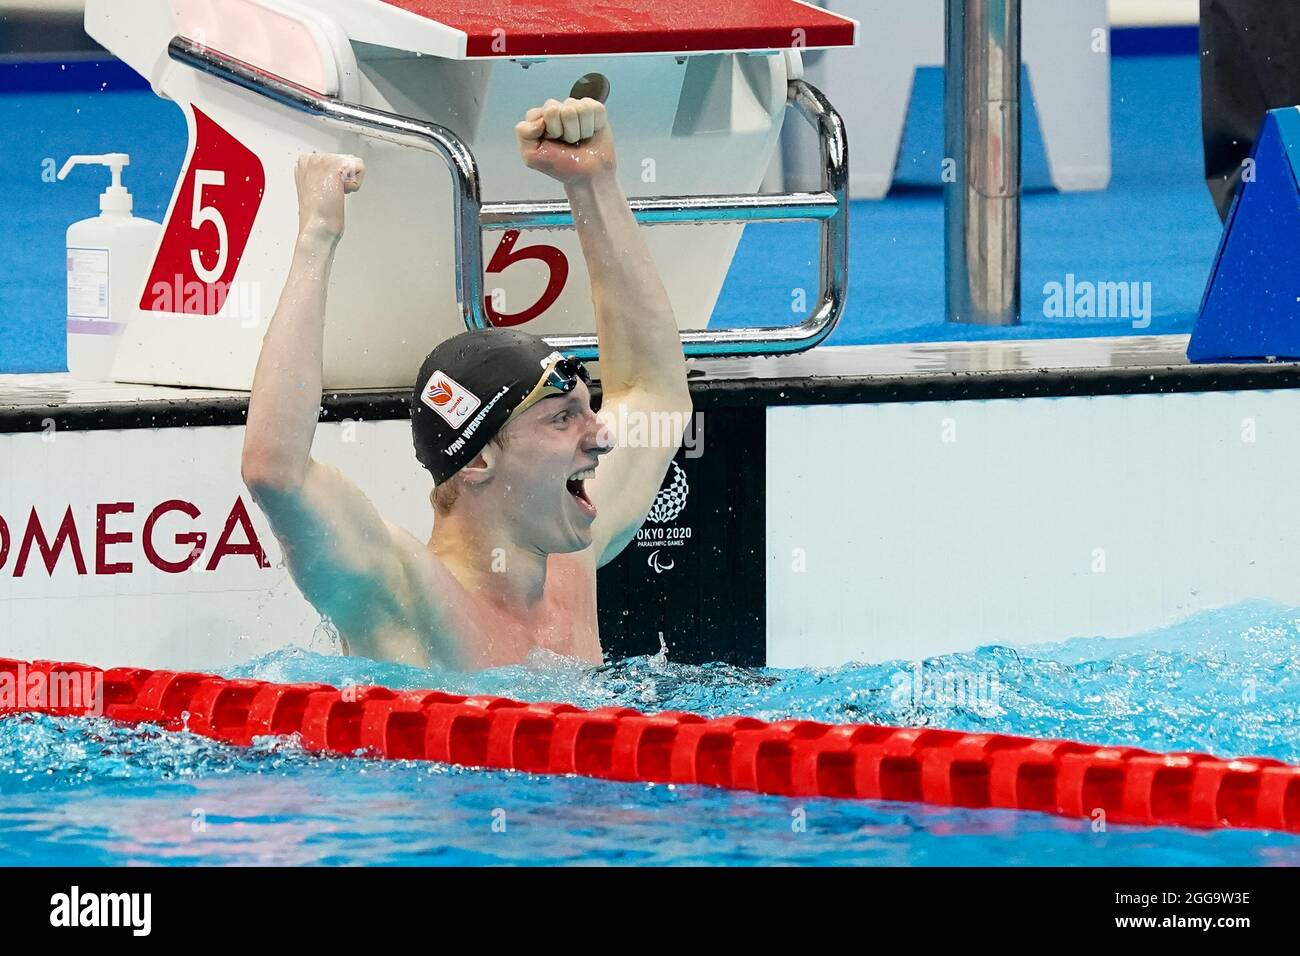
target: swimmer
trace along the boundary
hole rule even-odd
[[[381,516],[367,496],[339,470],[310,457],[322,392],[322,347],[327,288],[336,247],[344,231],[345,195],[361,189],[366,169],[357,157],[311,154],[297,160],[298,236],[286,284],[263,342],[251,393],[241,465],[242,478],[271,524],[295,583],[318,612],[334,624],[348,653],[417,665],[469,670],[524,662],[537,647],[593,664],[603,660],[597,624],[596,572],[631,542],[650,509],[692,411],[685,362],[669,298],[616,176],[615,148],[604,105],[595,99],[567,99],[530,109],[515,130],[524,165],[564,184],[590,277],[600,352],[603,399],[600,418],[593,410],[587,369],[525,332],[506,328],[464,332],[434,347],[419,371],[411,401],[415,455],[433,477],[434,530],[426,543]],[[656,447],[619,443],[614,425],[648,415],[674,423],[675,438]]]

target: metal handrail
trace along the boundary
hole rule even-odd
[[[814,193],[664,197],[628,201],[636,220],[644,224],[739,221],[814,220],[820,221],[820,268],[818,304],[801,323],[785,326],[688,330],[680,334],[686,355],[699,357],[785,354],[807,350],[825,340],[842,315],[847,288],[848,170],[847,142],[842,120],[821,92],[803,80],[791,80],[786,101],[818,132],[822,161],[822,191]],[[320,93],[182,36],[176,36],[169,42],[168,53],[173,60],[301,112],[319,116],[359,134],[436,153],[447,163],[453,182],[453,216],[456,232],[456,298],[469,330],[491,326],[484,311],[482,231],[518,228],[561,228],[573,225],[568,202],[482,202],[477,161],[468,146],[453,132],[440,125],[350,103]],[[597,338],[593,333],[543,336],[550,345],[584,359],[597,359]]]

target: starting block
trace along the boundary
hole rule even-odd
[[[594,8],[545,0],[235,0],[87,0],[86,31],[183,108],[190,147],[135,314],[129,318],[113,371],[116,381],[247,389],[290,261],[297,225],[294,161],[304,151],[355,153],[368,164],[366,187],[347,207],[348,224],[331,280],[323,366],[325,388],[408,387],[426,350],[465,327],[521,326],[582,357],[595,358],[594,320],[584,262],[571,221],[561,186],[525,168],[518,158],[513,126],[530,106],[568,93],[577,78],[597,73],[609,92],[623,184],[640,222],[658,225],[646,237],[663,274],[690,355],[774,354],[811,348],[828,335],[842,311],[847,283],[847,147],[842,123],[828,100],[802,80],[801,50],[854,44],[855,21],[791,0],[741,0],[717,9],[661,0],[628,0]],[[797,325],[744,329],[706,329],[745,221],[812,218],[821,225],[821,289],[809,314]],[[823,177],[818,191],[755,196],[778,144],[787,105],[799,112],[819,133]]]
[[[1300,359],[1300,106],[1268,112],[1227,221],[1187,353],[1190,362]]]

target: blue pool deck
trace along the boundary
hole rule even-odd
[[[1202,175],[1198,64],[1196,55],[1120,56],[1112,61],[1113,177],[1105,192],[1062,194],[1042,188],[1028,190],[1023,203],[1023,324],[1009,329],[956,326],[943,322],[943,210],[941,189],[924,181],[942,151],[941,70],[920,70],[900,160],[900,181],[885,201],[853,203],[850,232],[850,287],[845,314],[829,345],[924,343],[951,341],[1169,335],[1190,333],[1222,231]],[[8,184],[5,250],[0,260],[0,372],[51,372],[65,369],[63,231],[74,221],[95,213],[101,177],[87,174],[52,183],[48,171],[72,153],[127,151],[133,157],[127,180],[136,198],[136,214],[161,221],[186,152],[185,124],[178,107],[137,86],[118,90],[120,71],[105,71],[109,88],[94,91],[94,64],[72,64],[80,92],[53,91],[59,82],[19,83],[12,64],[0,72],[0,124],[6,130],[15,174]],[[716,325],[762,325],[794,321],[790,305],[796,288],[815,294],[816,226],[801,223],[749,226],[714,312]],[[1072,276],[1079,282],[1125,282],[1149,289],[1150,319],[1053,318],[1045,315],[1045,286]],[[1033,122],[1025,130],[1025,179],[1031,184],[1046,179],[1041,141]],[[850,129],[850,156],[853,138],[870,134]],[[56,67],[43,65],[47,79]]]

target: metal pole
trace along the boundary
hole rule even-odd
[[[983,325],[1017,325],[1020,320],[1020,130],[1021,0],[947,0],[945,90],[945,295],[947,321]]]

